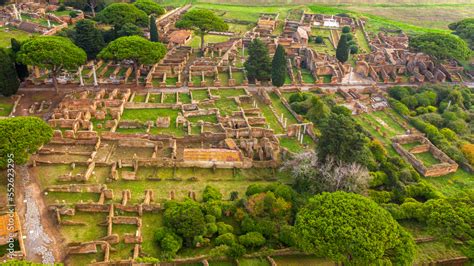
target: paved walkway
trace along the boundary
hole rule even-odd
[[[41,222],[41,211],[37,202],[38,197],[41,197],[40,192],[31,181],[28,170],[26,166],[21,166],[17,168],[24,187],[24,195],[23,202],[25,203],[24,232],[25,237],[26,258],[31,261],[37,261],[39,258],[43,264],[55,264],[55,259],[52,246],[55,244],[45,230]]]

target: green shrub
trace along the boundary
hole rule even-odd
[[[265,237],[260,233],[256,232],[250,232],[246,234],[239,236],[239,242],[246,247],[253,248],[259,247],[264,245],[266,241]]]

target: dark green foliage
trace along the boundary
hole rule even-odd
[[[36,66],[50,70],[54,85],[56,89],[58,93],[58,89],[56,77],[60,74],[63,69],[76,69],[86,62],[87,56],[85,52],[68,39],[66,38],[54,36],[40,36],[30,39],[23,43],[20,50],[17,54],[17,60],[22,64]]]
[[[17,91],[20,85],[20,83],[14,63],[6,52],[6,51],[0,48],[0,94],[5,96],[9,96],[14,95]]]
[[[239,242],[246,247],[250,248],[254,248],[259,247],[265,244],[266,240],[261,233],[255,232],[250,232],[246,234],[239,236]]]
[[[185,239],[189,245],[195,236],[205,235],[206,229],[206,222],[204,216],[198,203],[190,200],[187,200],[181,203],[174,202],[167,207],[164,213],[164,221],[167,226],[172,229],[175,233],[179,235]]]
[[[232,226],[232,225],[227,224],[223,222],[219,222],[215,225],[217,225],[217,230],[219,235],[222,235],[228,233],[233,233],[234,229]]]
[[[342,33],[349,33],[351,30],[352,29],[348,26],[344,26],[343,28],[342,26]]]
[[[299,237],[298,246],[306,252],[324,256],[338,262],[360,265],[365,265],[369,263],[381,263],[387,260],[403,265],[412,264],[415,252],[415,246],[413,240],[391,216],[388,212],[369,199],[356,194],[341,192],[324,193],[310,199],[308,205],[298,212],[295,225],[295,229]]]
[[[137,70],[139,65],[143,64],[148,65],[154,64],[163,58],[166,52],[166,47],[161,43],[150,42],[148,40],[138,36],[129,36],[125,37],[122,37],[115,40],[110,43],[99,53],[98,58],[119,61],[126,60],[130,60],[134,62],[134,69]],[[135,71],[136,75],[136,84],[139,85],[139,71]]]
[[[26,163],[30,154],[35,152],[43,145],[49,142],[53,134],[51,127],[42,120],[35,117],[16,117],[0,120],[0,139],[3,139],[0,142],[0,169],[7,167],[8,154],[13,154],[15,164],[19,165]]]
[[[12,38],[11,41],[11,47],[13,54],[15,58],[15,68],[19,79],[23,82],[29,75],[29,73],[27,65],[17,62],[16,58],[16,54],[20,51],[21,47],[21,43],[16,40],[17,39]]]
[[[224,233],[226,234],[219,235],[215,240],[215,245],[224,245],[231,246],[236,243],[236,236],[232,233]]]
[[[216,189],[216,188],[209,185],[207,185],[204,190],[203,193],[203,201],[205,202],[215,200],[220,200],[222,199],[222,195],[219,190]]]
[[[96,15],[96,20],[103,23],[108,24],[115,26],[120,26],[129,23],[144,27],[148,25],[148,18],[146,13],[133,5],[125,3],[112,3]]]
[[[340,62],[344,63],[348,60],[349,56],[349,51],[350,47],[348,43],[348,35],[346,34],[342,34],[338,43],[336,51],[336,57]]]
[[[357,54],[359,50],[358,46],[356,45],[351,45],[350,48],[350,53],[353,54]]]
[[[284,85],[287,70],[286,63],[287,62],[286,55],[284,48],[282,45],[278,45],[274,56],[272,62],[272,84],[277,87],[280,87]]]
[[[230,201],[234,201],[238,199],[239,195],[238,191],[232,191],[230,194]]]
[[[410,47],[417,51],[423,52],[427,54],[431,55],[439,59],[453,59],[464,60],[470,57],[471,52],[465,41],[455,35],[438,33],[427,33],[411,38],[409,43]]]
[[[156,1],[150,0],[138,0],[133,3],[134,6],[143,11],[148,15],[155,14],[153,15],[159,16],[165,13],[165,9],[155,2]]]
[[[322,160],[332,155],[335,159],[347,162],[356,162],[366,166],[370,160],[369,152],[367,147],[368,141],[367,137],[363,134],[360,127],[352,118],[345,115],[332,114],[326,119],[325,119],[321,125],[321,135],[318,147],[318,153]]]
[[[159,40],[159,36],[157,27],[156,22],[156,20],[154,16],[150,16],[149,26],[150,34],[150,41],[154,42],[158,42]]]
[[[284,244],[289,247],[295,247],[298,240],[298,236],[295,231],[294,227],[289,225],[283,225],[280,229],[279,236],[279,240]]]
[[[132,23],[125,23],[119,27],[117,26],[114,27],[114,29],[116,33],[115,38],[117,38],[129,36],[138,36],[142,37],[144,34],[141,28],[136,25]]]
[[[471,49],[474,49],[474,18],[469,18],[453,23],[449,24],[448,28],[454,31],[453,33],[457,35],[466,41],[469,45]]]
[[[250,82],[254,82],[257,80],[262,81],[266,81],[270,79],[271,75],[271,63],[267,48],[265,44],[259,39],[255,39],[249,44],[248,51],[249,56],[244,64],[246,70],[247,76]]]
[[[88,59],[94,59],[101,50],[105,47],[105,43],[101,32],[95,25],[94,21],[86,19],[77,22],[75,26],[73,37],[73,42],[79,47],[83,49],[86,53]]]
[[[239,244],[235,244],[231,246],[227,254],[229,257],[236,258],[242,257],[246,252],[246,250],[244,246]]]
[[[315,39],[315,43],[317,44],[321,44],[325,41],[324,40],[322,36],[316,36]]]
[[[204,51],[204,36],[210,31],[228,31],[228,26],[221,17],[217,16],[213,11],[202,9],[195,9],[185,13],[181,18],[176,24],[176,27],[181,28],[194,30],[195,34],[201,37],[201,50]]]

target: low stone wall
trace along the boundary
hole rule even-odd
[[[440,150],[421,134],[413,134],[411,135],[400,135],[392,138],[392,145],[397,152],[403,157],[421,174],[426,177],[430,176],[433,177],[438,176],[442,176],[451,173],[456,172],[458,168],[458,164],[443,152]],[[425,166],[414,154],[424,152],[430,152],[434,157],[440,161],[440,163],[433,165],[429,167]],[[412,143],[414,142],[418,142],[422,144],[415,147],[408,151],[402,147],[402,144]]]

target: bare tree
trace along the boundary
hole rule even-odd
[[[356,163],[346,163],[339,160],[329,157],[323,162],[319,160],[318,155],[314,152],[306,152],[297,155],[292,159],[284,162],[282,169],[290,171],[294,179],[296,189],[301,192],[308,192],[312,194],[323,192],[325,191],[330,192],[340,191],[351,192],[362,194],[366,193],[370,176],[366,167]]]

